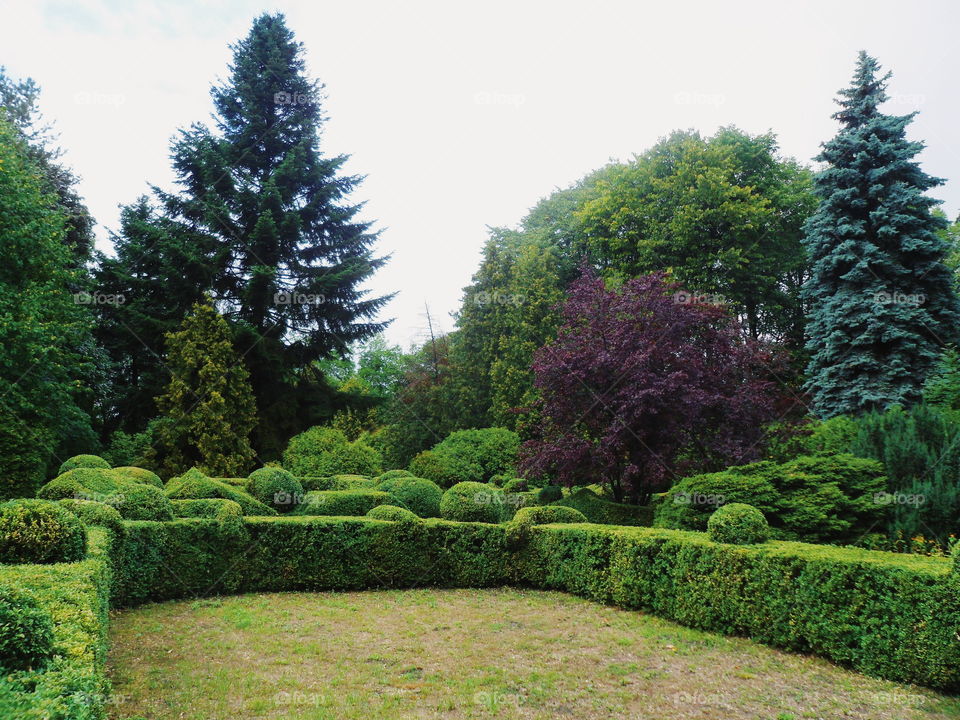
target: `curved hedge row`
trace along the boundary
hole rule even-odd
[[[508,584],[562,591],[645,611],[700,629],[747,636],[772,646],[816,654],[871,675],[951,691],[960,691],[960,573],[950,560],[778,541],[754,545],[719,544],[700,532],[574,524],[535,525],[525,516],[557,514],[559,519],[577,519],[574,513],[556,510],[523,512],[515,524],[525,526],[521,537],[508,542],[510,526],[428,519],[393,522],[357,517],[240,517],[232,503],[219,503],[217,517],[125,522],[122,537],[111,533],[105,545],[101,529],[91,530],[91,554],[86,561],[68,564],[0,566],[0,582],[32,591],[41,607],[56,617],[53,660],[43,672],[29,671],[29,683],[15,672],[0,679],[0,717],[88,720],[103,718],[105,629],[107,592],[115,608],[152,601],[241,592],[347,590],[395,587],[484,587]],[[214,508],[184,503],[182,509],[204,515]]]

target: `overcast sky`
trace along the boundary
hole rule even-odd
[[[210,83],[226,76],[230,44],[245,35],[256,14],[280,10],[306,49],[309,73],[327,85],[325,153],[350,153],[348,171],[368,176],[354,196],[382,232],[379,251],[393,258],[370,285],[376,293],[401,292],[384,313],[396,319],[387,336],[405,347],[423,335],[425,303],[444,330],[477,264],[488,226],[514,226],[537,200],[613,159],[629,159],[675,128],[695,128],[707,134],[728,123],[753,133],[775,130],[784,153],[808,163],[835,130],[832,98],[850,80],[857,50],[866,49],[892,72],[890,112],[921,111],[909,132],[928,145],[921,158],[927,171],[948,181],[934,192],[952,218],[960,207],[960,134],[957,130],[960,4],[950,0],[789,2],[679,2],[489,2],[360,2],[315,0],[269,3],[248,1],[138,2],[134,0],[0,0],[0,61],[14,77],[32,77],[42,86],[42,112],[56,125],[67,161],[82,178],[81,192],[98,223],[99,247],[109,251],[108,230],[116,227],[119,204],[131,202],[151,184],[170,185],[169,141],[178,128],[210,118]]]

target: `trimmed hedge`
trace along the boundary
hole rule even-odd
[[[182,476],[169,480],[166,487],[166,494],[171,500],[192,499],[213,499],[218,498],[232,500],[240,505],[244,515],[260,515],[271,516],[277,514],[275,510],[260,502],[244,491],[215,479],[204,476],[198,471],[192,470]]]
[[[586,523],[587,519],[582,513],[575,509],[561,506],[534,506],[519,509],[507,527],[507,543],[512,549],[526,542],[529,533],[529,529],[535,525],[558,523]]]
[[[380,505],[370,510],[366,515],[366,517],[379,520],[398,522],[415,522],[420,519],[416,514],[404,508],[388,505]]]
[[[296,515],[321,516],[356,516],[361,517],[378,505],[403,505],[400,501],[389,493],[376,490],[364,490],[324,491],[317,491],[307,492],[291,514]]]
[[[389,480],[400,477],[415,477],[412,473],[407,470],[397,469],[389,470],[383,473],[376,478],[377,483],[383,482]]]
[[[58,470],[57,475],[61,475],[67,472],[78,468],[97,469],[110,469],[110,464],[104,459],[98,456],[82,454],[69,458],[62,463]]]
[[[557,506],[569,507],[578,510],[592,523],[610,525],[639,526],[650,526],[653,521],[653,508],[649,506],[638,506],[608,501],[603,499],[590,489],[583,488],[565,497],[550,504]]]
[[[87,539],[84,525],[76,515],[57,503],[39,499],[17,499],[0,504],[0,563],[50,563],[73,562],[83,559],[86,555]]]
[[[443,495],[443,490],[433,481],[423,478],[400,476],[396,476],[380,481],[376,486],[377,490],[389,493],[401,501],[403,505],[420,517],[439,517],[441,500]]]
[[[351,490],[366,489],[375,489],[376,481],[366,476],[354,475],[335,475],[326,477],[306,476],[297,478],[305,491]]]
[[[16,588],[8,586],[0,586],[0,671],[13,671],[43,668],[53,654],[53,623],[50,613],[41,608],[33,596]]]
[[[242,507],[234,501],[220,498],[205,498],[200,499],[176,500],[172,501],[175,517],[180,518],[194,517],[199,518],[213,518],[232,509],[238,514],[242,515]]]
[[[0,566],[0,586],[12,586],[32,597],[39,608],[53,619],[51,652],[42,671],[4,670],[0,677],[0,717],[21,720],[103,720],[106,716],[106,705],[109,699],[109,687],[105,671],[106,664],[108,615],[111,583],[111,554],[115,563],[122,564],[123,547],[116,545],[112,535],[101,527],[89,531],[89,553],[84,560],[68,564]],[[33,651],[46,655],[41,637]]]
[[[708,521],[708,533],[711,539],[717,542],[735,544],[754,544],[766,542],[769,537],[769,526],[763,514],[756,508],[750,505],[741,503],[730,503],[719,508],[712,514]]]

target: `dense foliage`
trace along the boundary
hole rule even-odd
[[[569,486],[599,482],[612,490],[615,499],[640,503],[682,473],[750,460],[756,454],[763,423],[773,418],[775,385],[764,376],[770,356],[740,335],[737,327],[721,308],[711,304],[677,302],[681,287],[656,274],[628,281],[618,290],[607,289],[603,280],[587,272],[570,288],[570,298],[564,307],[564,323],[557,340],[538,351],[534,365],[535,383],[541,394],[539,437],[525,444],[522,471],[529,476],[548,475]]]
[[[724,471],[685,478],[672,487],[656,507],[655,525],[664,527],[705,531],[710,514],[721,505],[739,503],[751,505],[765,516],[771,527],[771,536],[786,539],[839,544],[856,543],[872,532],[882,532],[889,507],[884,501],[887,485],[883,466],[874,460],[846,455],[825,455],[821,456],[803,456],[782,465],[767,461],[729,468]]]
[[[156,425],[156,442],[149,455],[152,462],[167,476],[177,475],[193,467],[213,476],[241,476],[253,466],[255,453],[248,440],[256,422],[256,407],[249,383],[248,372],[232,343],[230,330],[225,320],[209,302],[195,304],[178,331],[167,336],[167,368],[170,374],[170,380],[163,395],[157,398],[157,405],[162,414]]]
[[[87,539],[83,525],[77,516],[59,504],[45,500],[17,499],[0,504],[0,563],[47,563],[70,562],[82,559],[86,555]]]
[[[292,438],[283,454],[283,467],[296,476],[316,476],[321,477],[341,474],[376,475],[382,470],[382,459],[379,453],[373,448],[361,441],[350,442],[342,431],[330,427],[316,426],[305,431]]]
[[[939,202],[924,193],[942,182],[924,173],[915,158],[924,144],[906,139],[906,127],[915,115],[893,116],[882,113],[877,107],[888,98],[885,90],[890,73],[881,75],[878,61],[861,51],[851,86],[840,91],[840,110],[833,116],[842,124],[839,133],[825,145],[818,159],[828,165],[815,179],[815,190],[822,201],[807,225],[805,243],[813,265],[804,293],[809,306],[808,349],[813,354],[807,371],[814,412],[821,417],[883,409],[895,404],[911,405],[920,399],[924,382],[943,351],[943,343],[957,342],[960,323],[960,307],[950,270],[944,262],[949,246],[938,233],[947,223],[930,210]]]
[[[707,523],[707,530],[710,537],[713,541],[734,544],[755,544],[765,542],[769,537],[769,525],[761,512],[756,508],[750,505],[742,503],[729,503],[720,507],[712,513]]]

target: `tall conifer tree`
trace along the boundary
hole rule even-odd
[[[840,110],[833,116],[842,124],[839,133],[825,145],[818,159],[828,165],[815,179],[815,189],[822,202],[807,224],[805,244],[813,267],[803,293],[809,305],[808,348],[812,355],[807,371],[814,412],[821,417],[883,409],[894,404],[911,405],[920,399],[924,380],[942,352],[943,344],[956,341],[960,310],[951,275],[943,260],[948,248],[938,232],[944,227],[943,217],[931,212],[938,202],[924,193],[943,182],[924,173],[914,158],[924,146],[906,139],[905,130],[915,114],[895,116],[882,113],[878,108],[888,97],[885,91],[888,78],[875,59],[861,51],[851,86],[839,92]]]

